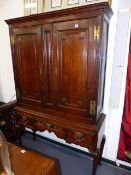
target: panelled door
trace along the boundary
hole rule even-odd
[[[54,50],[54,58],[56,61],[57,73],[56,71],[57,83],[57,94],[56,99],[59,112],[60,111],[81,116],[87,116],[90,112],[90,107],[91,101],[95,98],[94,93],[94,88],[95,84],[94,80],[96,75],[95,74],[95,69],[94,38],[94,27],[93,20],[83,19],[85,20],[79,20],[57,23],[55,23],[53,28],[54,30],[53,38],[54,38],[53,44]],[[88,78],[88,83],[87,81]]]
[[[15,77],[16,81],[16,85],[17,97],[19,102],[23,102],[35,104],[42,103],[44,95],[43,93],[42,86],[44,78],[42,73],[43,69],[43,65],[42,44],[41,30],[41,26],[30,26],[28,27],[18,28],[12,29],[11,36],[11,41],[13,53],[14,65]]]

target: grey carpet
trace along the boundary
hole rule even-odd
[[[80,153],[66,148],[42,139],[38,137],[34,141],[32,135],[31,135],[27,133],[22,137],[23,145],[26,147],[36,151],[40,153],[56,159],[58,160],[61,168],[62,175],[91,175],[92,165],[92,159],[86,155],[86,156]],[[131,175],[131,172],[127,170],[113,166],[110,165],[110,164],[103,162],[102,161],[102,165],[98,167],[96,175]]]

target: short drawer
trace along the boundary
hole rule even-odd
[[[52,121],[42,118],[43,119],[38,119],[36,123],[35,122],[35,126],[36,130],[40,131],[44,130],[48,130],[49,132],[53,132],[60,138],[65,139],[66,137],[66,131],[63,127],[58,125]]]
[[[38,131],[42,131],[40,132],[47,130],[50,132],[54,132],[58,137],[62,139],[66,139],[67,135],[67,133],[64,127],[60,125],[56,124],[57,123],[52,120],[48,119],[43,116],[42,117],[37,115],[35,115],[28,113],[20,111],[16,111],[16,120],[17,124],[30,128],[33,130]]]
[[[94,132],[88,132],[76,130],[68,130],[68,135],[67,140],[69,143],[73,143],[77,144],[81,146],[88,147],[92,147],[94,144],[94,138],[95,136]]]
[[[16,122],[19,126],[20,125],[27,127],[31,129],[34,129],[36,121],[36,120],[32,115],[28,114],[25,113],[20,111],[16,111]]]

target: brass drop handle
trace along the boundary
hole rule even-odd
[[[51,128],[53,124],[49,123],[50,122],[45,122],[45,125],[49,128]]]
[[[82,132],[75,132],[75,139],[77,139],[77,140],[82,138],[84,135]]]
[[[27,123],[28,119],[27,121],[27,116],[22,116],[21,119],[22,124],[23,123]]]

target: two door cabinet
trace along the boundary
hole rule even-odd
[[[74,143],[85,147],[94,153],[95,153],[92,174],[95,175],[97,165],[100,160],[105,140],[104,133],[105,114],[103,114],[103,104],[106,64],[109,20],[112,15],[112,12],[107,2],[94,4],[46,13],[28,16],[12,19],[6,21],[9,26],[13,65],[16,89],[17,97],[17,104],[15,108],[16,121],[19,125],[31,128],[34,132],[47,130],[54,133],[59,137],[66,140],[69,143]]]

